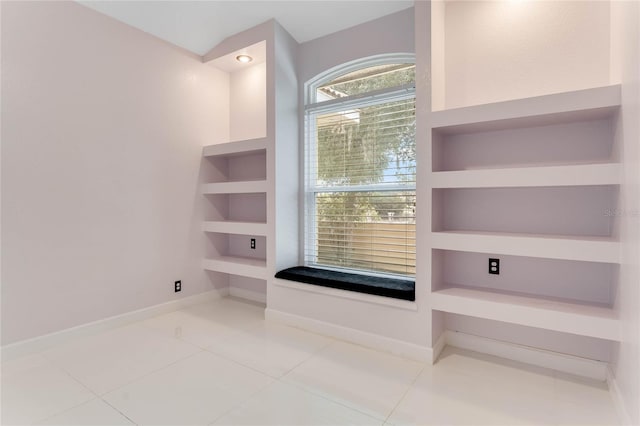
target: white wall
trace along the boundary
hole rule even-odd
[[[300,128],[298,94],[299,81],[298,74],[298,62],[299,44],[282,26],[274,21],[272,48],[268,50],[272,62],[270,85],[268,89],[272,110],[267,114],[273,125],[274,149],[269,152],[270,165],[269,176],[273,177],[271,190],[268,199],[269,215],[275,226],[271,228],[270,247],[270,255],[268,261],[268,272],[274,276],[277,270],[297,265],[299,256],[299,210],[298,197],[303,186],[297,165],[302,148],[298,135]]]
[[[301,44],[298,57],[298,79],[301,85],[319,74],[339,65],[361,58],[386,53],[414,53],[414,29],[413,7],[399,12]]]
[[[201,267],[204,236],[200,229],[203,208],[198,189],[202,145],[228,140],[229,103],[227,75],[203,64],[198,57],[84,7],[72,2],[2,2],[2,344],[10,343],[204,291],[212,286]],[[182,279],[183,291],[177,295],[173,291],[173,280]]]
[[[613,367],[616,383],[621,393],[630,423],[634,425],[640,424],[640,232],[640,28],[640,3],[633,1],[612,1],[612,81],[622,83],[622,115],[618,130],[619,147],[624,166],[624,183],[621,187],[619,216],[620,236],[623,250],[619,287],[616,306],[622,323],[622,341],[616,351]]]
[[[609,3],[605,1],[446,1],[444,7],[445,22],[444,29],[434,26],[435,31],[444,31],[444,54],[440,53],[446,64],[444,78],[438,75],[442,67],[434,67],[434,82],[445,81],[444,106],[441,93],[435,90],[434,109],[450,108],[601,86],[609,83]],[[442,34],[433,40],[442,42]]]
[[[266,133],[266,63],[263,62],[258,64],[252,65],[240,70],[230,73],[230,140],[233,141],[265,137]]]

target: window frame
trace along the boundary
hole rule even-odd
[[[342,268],[338,266],[318,264],[308,260],[306,255],[307,247],[314,247],[317,243],[317,234],[311,230],[317,229],[316,215],[308,212],[315,212],[316,206],[316,193],[321,192],[357,192],[412,191],[417,195],[416,183],[408,184],[392,185],[383,183],[366,185],[331,187],[320,187],[320,192],[316,182],[309,181],[317,176],[316,166],[312,162],[312,157],[316,144],[316,116],[323,113],[340,111],[351,106],[364,107],[410,99],[415,99],[415,82],[398,86],[376,90],[343,98],[317,102],[317,89],[322,85],[340,76],[365,68],[381,65],[408,63],[415,64],[415,54],[397,54],[379,55],[361,59],[337,66],[317,76],[305,84],[304,108],[303,115],[304,140],[303,149],[304,153],[303,172],[304,184],[302,200],[303,228],[301,257],[305,266],[372,276],[384,277],[414,281],[416,276],[406,274],[348,268]]]

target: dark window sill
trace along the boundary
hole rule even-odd
[[[381,296],[410,301],[415,301],[415,281],[411,281],[398,279],[349,273],[317,268],[298,266],[279,271],[275,276],[277,278],[314,285],[339,289],[356,292]]]

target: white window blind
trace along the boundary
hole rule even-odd
[[[336,95],[335,86],[325,85],[325,97],[318,96],[319,103],[307,107],[306,119],[307,139],[306,181],[305,263],[309,265],[357,271],[415,276],[415,169],[415,97],[413,89],[407,87],[406,81],[402,81],[402,91],[398,87],[380,88],[380,73],[358,71],[358,84],[350,88],[348,77],[337,78],[343,93]],[[364,78],[378,78],[373,86],[375,95],[367,96]],[[403,72],[402,78],[406,78],[407,70],[412,71],[412,65],[402,64],[392,66]],[[385,74],[387,82],[395,80]],[[354,87],[355,96],[347,92]]]

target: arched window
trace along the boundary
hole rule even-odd
[[[305,126],[305,265],[365,273],[411,276],[415,275],[415,194],[416,171],[415,144],[415,65],[412,55],[371,58],[346,65],[330,71],[308,83],[306,87]]]

